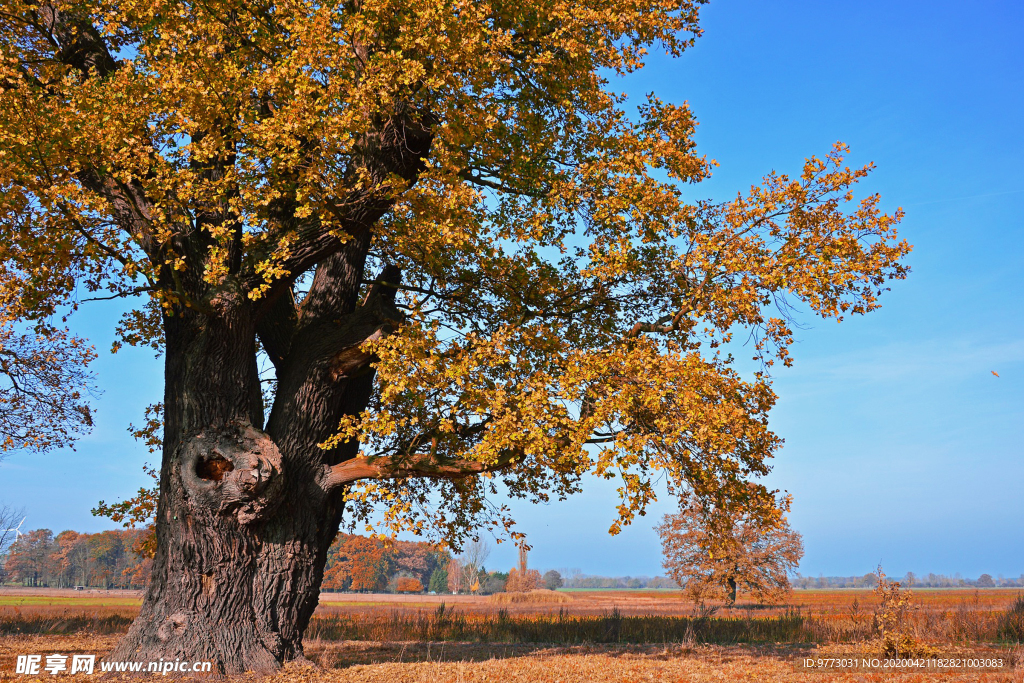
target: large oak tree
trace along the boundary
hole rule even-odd
[[[302,634],[316,605],[327,551],[345,508],[354,520],[381,509],[386,527],[437,531],[457,541],[475,524],[511,522],[487,496],[497,490],[538,501],[575,492],[587,472],[621,481],[617,530],[653,499],[652,479],[663,472],[674,486],[771,514],[771,493],[746,482],[764,472],[779,441],[766,427],[773,396],[766,370],[773,358],[789,361],[791,303],[833,317],[870,311],[908,250],[874,196],[852,203],[851,187],[870,170],[842,166],[843,146],[806,161],[798,176],[775,175],[724,205],[686,199],[713,166],[693,149],[694,120],[688,107],[649,97],[636,108],[608,80],[640,68],[649,47],[679,55],[699,33],[697,4],[691,0],[339,1],[8,0],[0,9],[0,215],[5,269],[17,279],[28,316],[64,315],[88,297],[123,297],[141,303],[117,325],[124,342],[160,347],[166,364],[155,574],[139,617],[112,657],[210,659],[224,672],[273,669],[302,656]],[[732,367],[732,335],[739,331],[766,368],[744,380]]]

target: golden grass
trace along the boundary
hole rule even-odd
[[[545,589],[536,589],[531,591],[521,592],[507,592],[497,593],[489,596],[489,603],[505,605],[523,603],[569,603],[573,601],[573,597],[569,594]]]
[[[666,650],[651,652],[619,651],[566,651],[557,649],[545,650],[514,658],[494,658],[482,661],[391,663],[352,666],[342,670],[292,669],[273,680],[343,683],[420,683],[428,681],[456,681],[462,683],[587,683],[610,681],[625,683],[707,683],[725,681],[774,681],[790,683],[831,683],[835,681],[880,681],[904,683],[920,683],[937,680],[959,683],[977,682],[1006,683],[1020,681],[1020,673],[1007,672],[972,674],[905,674],[882,672],[865,674],[809,672],[795,669],[791,657],[735,647],[731,648],[699,648],[683,651]]]
[[[702,619],[692,617],[693,605],[671,591],[539,592],[516,599],[475,596],[435,596],[345,595],[343,600],[325,599],[313,617],[308,637],[326,640],[392,641],[469,641],[503,643],[545,642],[566,645],[585,643],[638,643],[690,641],[721,644],[778,642],[831,643],[867,643],[876,637],[873,615],[878,600],[872,592],[862,590],[797,591],[787,605],[768,607],[741,603]],[[1020,590],[916,590],[910,620],[914,636],[921,642],[940,645],[1019,642],[1024,631],[1024,606],[1011,611]],[[95,594],[65,591],[3,589],[0,594],[0,634],[118,633],[125,631],[138,612],[138,598],[120,591]],[[548,601],[571,596],[570,603]]]
[[[422,643],[313,643],[307,646],[307,657],[318,666],[290,666],[270,677],[248,675],[228,678],[229,683],[408,683],[606,683],[708,683],[724,681],[767,681],[785,683],[828,683],[849,682],[922,683],[939,680],[945,683],[1020,683],[1022,670],[987,673],[924,674],[920,673],[835,673],[802,671],[793,664],[803,657],[836,657],[847,653],[828,648],[805,648],[733,646],[557,647],[489,647],[476,644],[448,644],[446,648]],[[27,677],[12,674],[17,654],[81,653],[105,656],[116,644],[116,636],[0,636],[0,680],[29,681]],[[96,681],[100,675],[70,677],[62,675],[60,680]],[[55,680],[48,674],[36,680]]]

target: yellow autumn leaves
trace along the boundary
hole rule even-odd
[[[910,250],[893,229],[901,215],[881,212],[878,197],[854,201],[851,188],[871,170],[844,168],[841,144],[822,159],[810,158],[796,177],[773,175],[729,203],[686,201],[680,184],[704,180],[713,166],[694,146],[695,117],[688,107],[651,96],[634,110],[606,79],[641,67],[648,48],[680,53],[699,34],[698,3],[606,0],[581,4],[554,0],[504,2],[367,0],[340,4],[290,0],[262,8],[231,0],[202,2],[92,0],[75,5],[77,33],[54,40],[106,46],[115,67],[75,66],[49,39],[37,4],[13,1],[0,18],[0,218],[7,267],[17,271],[37,313],[75,305],[86,289],[124,297],[143,290],[151,299],[126,316],[118,331],[126,342],[160,344],[161,317],[197,311],[216,316],[218,296],[229,290],[255,306],[302,280],[357,235],[370,236],[363,287],[387,264],[403,272],[397,302],[406,317],[395,333],[366,345],[376,354],[374,395],[367,409],[346,415],[331,443],[358,438],[366,456],[496,465],[488,475],[460,480],[380,480],[350,494],[358,516],[382,505],[386,525],[456,534],[472,521],[509,525],[508,514],[486,498],[500,480],[510,494],[540,501],[573,493],[586,473],[618,478],[622,498],[613,531],[646,509],[659,476],[679,487],[763,507],[772,496],[748,480],[765,472],[779,440],[766,426],[774,396],[766,373],[740,378],[725,348],[748,335],[758,360],[791,362],[790,298],[831,317],[871,311],[887,281],[906,275],[901,259]],[[429,140],[418,166],[396,170],[395,151],[415,148],[412,130]]]

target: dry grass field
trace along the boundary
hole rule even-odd
[[[910,616],[915,635],[937,655],[980,653],[1015,661],[1017,667],[1000,671],[952,673],[873,671],[835,673],[803,670],[798,664],[805,658],[878,657],[872,621],[877,598],[868,590],[797,591],[786,605],[769,608],[743,603],[702,616],[678,593],[667,591],[569,591],[570,602],[498,603],[486,597],[464,596],[325,594],[307,635],[307,655],[314,667],[291,666],[274,679],[299,683],[360,682],[488,681],[553,683],[679,681],[1016,681],[1024,681],[1024,648],[1000,638],[999,625],[1020,591],[922,590],[913,593],[916,608]],[[136,614],[141,597],[137,592],[2,589],[0,593],[0,680],[31,680],[14,672],[18,654],[95,654],[102,659]],[[39,680],[55,680],[45,673]]]

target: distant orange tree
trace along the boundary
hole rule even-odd
[[[517,567],[510,570],[505,589],[506,592],[527,592],[541,587],[543,583],[540,573],[536,570],[528,569],[524,572],[520,571]]]
[[[384,590],[388,582],[391,566],[391,557],[384,543],[377,539],[345,534],[339,534],[332,548],[331,557],[324,584],[324,589],[380,592]]]
[[[418,579],[411,577],[399,577],[396,582],[396,591],[400,593],[418,593],[423,591],[423,585]]]
[[[324,590],[343,590],[380,592],[386,590],[390,580],[397,574],[414,579],[420,586],[419,593],[435,569],[446,564],[448,560],[448,554],[431,543],[403,541],[386,542],[376,538],[343,533],[339,533],[329,549],[323,584]]]
[[[510,570],[505,589],[506,592],[525,592],[540,588],[543,582],[539,571],[528,569],[527,548],[521,545],[519,549],[519,563],[517,567]]]
[[[697,602],[709,597],[723,597],[729,605],[735,603],[739,588],[751,594],[760,602],[779,602],[791,589],[788,574],[796,569],[803,554],[802,536],[791,529],[784,515],[780,514],[773,521],[724,505],[709,504],[690,495],[681,500],[680,513],[666,515],[657,529],[661,539],[665,560],[663,565],[673,579]],[[781,514],[789,510],[789,499],[778,502]]]

